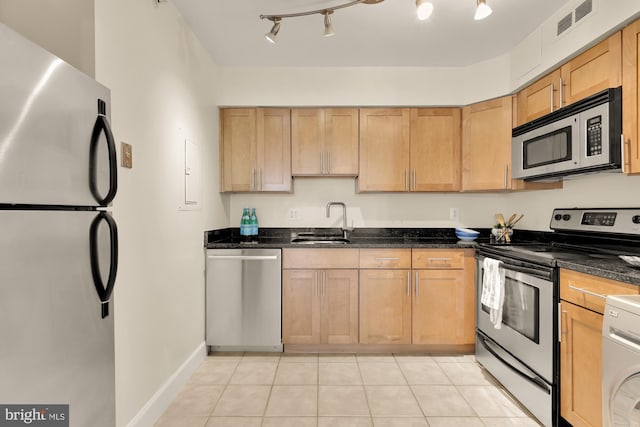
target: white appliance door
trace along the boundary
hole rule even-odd
[[[109,90],[78,70],[4,26],[0,23],[0,68],[2,75],[0,82],[0,178],[0,204],[26,204],[87,206],[108,205],[116,191],[116,160],[115,145],[108,124],[110,97]]]
[[[102,318],[102,304],[93,280],[91,253],[97,250],[96,273],[105,284],[115,272],[110,265],[117,265],[117,252],[113,253],[113,245],[117,243],[117,236],[102,218],[107,214],[88,211],[0,211],[0,343],[0,403],[5,404],[69,404],[70,426],[79,427],[92,426],[113,427],[115,423],[114,333],[113,313]],[[89,235],[92,228],[96,230],[94,239]],[[91,251],[92,240],[96,245]]]

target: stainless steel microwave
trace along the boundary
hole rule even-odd
[[[621,170],[622,98],[621,87],[606,90],[515,128],[512,132],[512,177],[516,179],[535,180],[551,179],[569,175],[608,170],[612,171]]]

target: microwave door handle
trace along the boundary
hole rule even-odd
[[[503,262],[502,264],[502,268],[530,275],[541,276],[550,280],[552,279],[552,272],[543,271],[536,269],[518,266],[507,264]]]
[[[495,350],[491,348],[490,344],[487,339],[483,337],[479,337],[481,343],[485,349],[501,362],[515,373],[524,379],[532,383],[542,390],[548,394],[551,394],[551,390],[545,381],[535,375],[529,375],[512,365],[498,354]]]

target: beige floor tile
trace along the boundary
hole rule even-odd
[[[280,363],[318,363],[318,354],[305,354],[287,353],[283,353],[280,359]]]
[[[317,416],[317,404],[318,400],[317,393],[317,386],[301,385],[274,385],[272,389],[267,407],[266,416]]]
[[[425,361],[414,363],[412,358],[406,362],[403,360],[399,360],[399,365],[408,383],[412,385],[431,384],[449,385],[452,383],[437,363],[433,361]]]
[[[181,391],[166,411],[164,415],[171,416],[208,416],[213,410],[225,387],[221,385],[187,384]]]
[[[226,384],[228,383],[238,364],[238,362],[234,362],[211,360],[206,360],[196,371],[189,380],[189,382],[205,384]]]
[[[260,362],[256,363],[240,362],[237,367],[230,380],[230,384],[252,384],[256,385],[263,384],[272,384],[278,364],[276,363]]]
[[[356,354],[344,353],[339,353],[335,354],[329,353],[324,354],[319,354],[319,363],[353,363],[357,362]]]
[[[313,385],[318,383],[318,363],[281,363],[278,367],[275,378],[274,384],[283,385]]]
[[[476,363],[452,362],[454,363],[440,363],[439,365],[444,372],[454,385],[496,385],[495,379],[485,370]]]
[[[433,358],[431,355],[422,353],[394,353],[395,360],[399,363],[412,363],[429,362],[433,362]]]
[[[361,386],[339,386],[319,385],[318,414],[321,416],[368,416],[370,415],[364,388]]]
[[[262,417],[211,417],[205,427],[260,427],[262,423]]]
[[[263,420],[262,427],[317,427],[317,417],[265,417]]]
[[[271,388],[271,386],[265,385],[228,385],[219,400],[212,415],[227,417],[231,416],[248,417],[256,417],[264,415],[267,402]]]
[[[368,354],[357,354],[357,358],[359,363],[372,363],[376,362],[387,363],[396,363],[396,360],[393,354],[374,354],[376,353]]]
[[[476,363],[475,356],[474,354],[468,354],[464,355],[456,354],[454,355],[432,355],[433,360],[439,363]]]
[[[371,427],[373,426],[371,418],[367,417],[318,417],[318,427]]]
[[[363,382],[366,385],[406,385],[407,382],[399,367],[395,364],[381,362],[371,363],[360,362],[359,366]]]
[[[365,390],[367,395],[369,406],[373,417],[406,417],[423,416],[419,406],[409,386],[365,386]]]
[[[427,417],[428,422],[431,427],[484,427],[484,425],[480,418],[476,417]]]
[[[493,386],[458,386],[460,392],[473,408],[480,417],[527,417],[527,415],[515,401],[502,390]]]
[[[273,353],[269,352],[246,352],[240,361],[240,363],[279,363],[282,353],[276,352]]]
[[[362,380],[359,367],[357,363],[336,363],[319,363],[319,384],[324,385],[362,385]]]
[[[154,425],[154,427],[204,427],[207,422],[208,418],[206,417],[190,417],[186,416],[182,417],[176,417],[162,416]]]
[[[244,352],[210,352],[205,360],[215,359],[219,361],[224,361],[231,362],[233,361],[238,362],[243,358]]]
[[[538,427],[542,425],[533,418],[482,418],[484,425],[488,427]]]
[[[410,417],[406,418],[373,418],[374,427],[429,427],[429,426],[425,418],[421,417]]]
[[[455,386],[439,385],[417,385],[412,387],[414,393],[422,410],[427,417],[434,416],[478,416],[472,408],[458,391]]]

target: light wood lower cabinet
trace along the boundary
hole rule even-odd
[[[377,270],[360,270],[360,344],[411,344],[411,295],[410,270],[406,269],[393,270],[377,269]]]
[[[561,363],[561,416],[575,427],[602,426],[602,421],[602,328],[603,316],[599,314],[567,302],[562,302],[561,307],[562,312]]]

